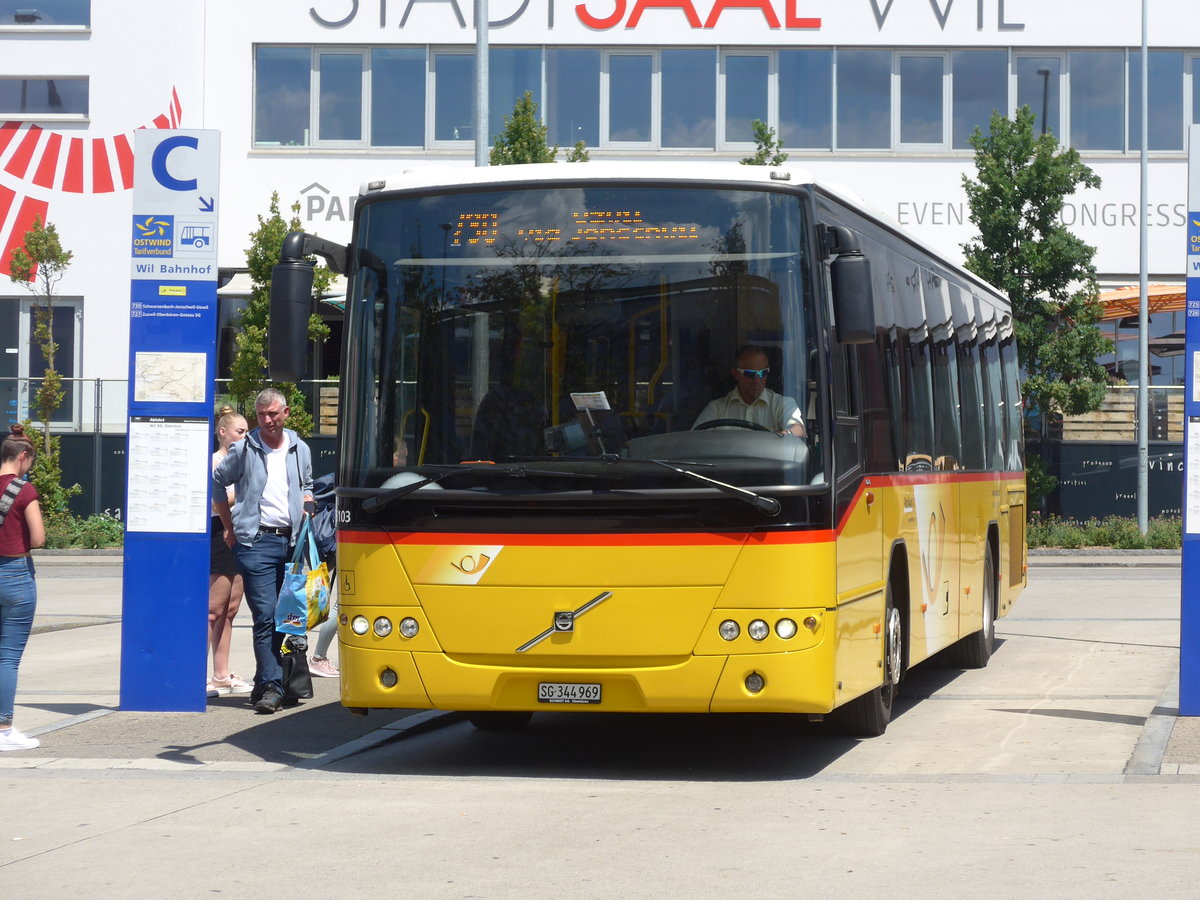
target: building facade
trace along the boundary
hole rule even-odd
[[[523,91],[531,91],[557,145],[586,144],[593,158],[739,160],[754,150],[750,122],[757,117],[776,129],[793,164],[849,188],[922,238],[953,253],[973,235],[961,182],[975,171],[968,137],[993,112],[1029,105],[1042,125],[1079,150],[1104,183],[1069,199],[1063,221],[1093,246],[1105,288],[1137,283],[1138,264],[1141,4],[1125,0],[510,0],[490,0],[489,133],[495,134]],[[359,184],[402,168],[474,165],[475,30],[468,0],[168,0],[0,0],[0,274],[7,274],[9,251],[38,216],[53,222],[75,260],[59,288],[59,370],[72,377],[120,382],[127,372],[133,131],[139,128],[206,128],[222,132],[219,259],[225,269],[243,268],[248,236],[276,190],[285,206],[297,201],[306,229],[345,242]],[[1178,285],[1183,279],[1186,203],[1186,127],[1200,120],[1200,23],[1193,0],[1150,0],[1149,266],[1151,281]],[[6,336],[0,406],[12,415],[26,414],[18,379],[38,374],[30,346],[30,295],[6,279],[0,282],[0,323]],[[124,421],[125,389],[121,384],[94,401],[80,390],[63,411],[64,429]],[[1182,330],[1181,313],[1164,306],[1151,324],[1155,337]],[[1158,382],[1181,381],[1182,369],[1166,356],[1155,363]]]

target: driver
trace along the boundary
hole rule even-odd
[[[766,352],[760,346],[746,345],[737,351],[734,367],[730,370],[736,385],[729,393],[708,403],[695,422],[693,430],[707,422],[723,419],[743,420],[783,436],[789,434],[803,438],[806,432],[798,405],[795,400],[777,393],[766,387],[765,382],[770,371]]]

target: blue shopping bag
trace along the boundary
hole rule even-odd
[[[306,516],[297,539],[294,554],[286,569],[275,611],[276,630],[285,634],[303,635],[328,619],[330,608],[330,575],[327,565],[320,560],[310,523],[310,518]]]

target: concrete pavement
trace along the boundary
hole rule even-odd
[[[37,751],[0,755],[0,767],[34,765],[64,767],[207,767],[275,770],[290,766],[316,767],[325,760],[393,739],[403,731],[413,711],[375,711],[367,718],[351,717],[339,704],[336,679],[314,679],[315,699],[271,717],[254,716],[241,696],[211,700],[205,713],[119,713],[119,669],[122,560],[119,551],[49,552],[37,554],[39,604],[33,634],[21,668],[16,718],[19,729],[44,741]],[[1178,686],[1170,679],[1155,688],[1157,699],[1126,772],[1138,776],[1200,776],[1200,719],[1177,717]],[[1030,556],[1031,570],[1047,567],[1178,569],[1178,551],[1033,551]],[[237,622],[233,643],[233,670],[248,676],[253,670],[247,615],[244,609]],[[460,718],[425,714],[413,720],[416,728]]]
[[[1005,896],[1152,898],[1192,897],[1200,842],[1200,773],[1173,707],[1179,577],[1162,555],[1134,568],[1127,554],[1032,559],[1031,586],[1012,615],[998,624],[998,653],[989,668],[970,672],[922,666],[909,675],[888,734],[865,742],[840,738],[783,717],[538,716],[526,734],[481,733],[445,714],[402,711],[357,720],[338,707],[334,683],[317,681],[318,698],[272,716],[256,716],[237,699],[216,701],[203,713],[138,713],[116,710],[120,596],[120,557],[39,559],[42,606],[18,694],[18,724],[43,738],[38,751],[0,754],[0,877],[11,896],[56,898],[85,886],[93,897],[258,896],[286,882],[307,896],[548,898],[581,897],[885,897],[926,899]],[[248,673],[249,637],[243,621],[234,637],[235,669]]]

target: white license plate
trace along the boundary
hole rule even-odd
[[[538,703],[587,704],[599,704],[601,700],[601,685],[597,683],[538,683]]]

